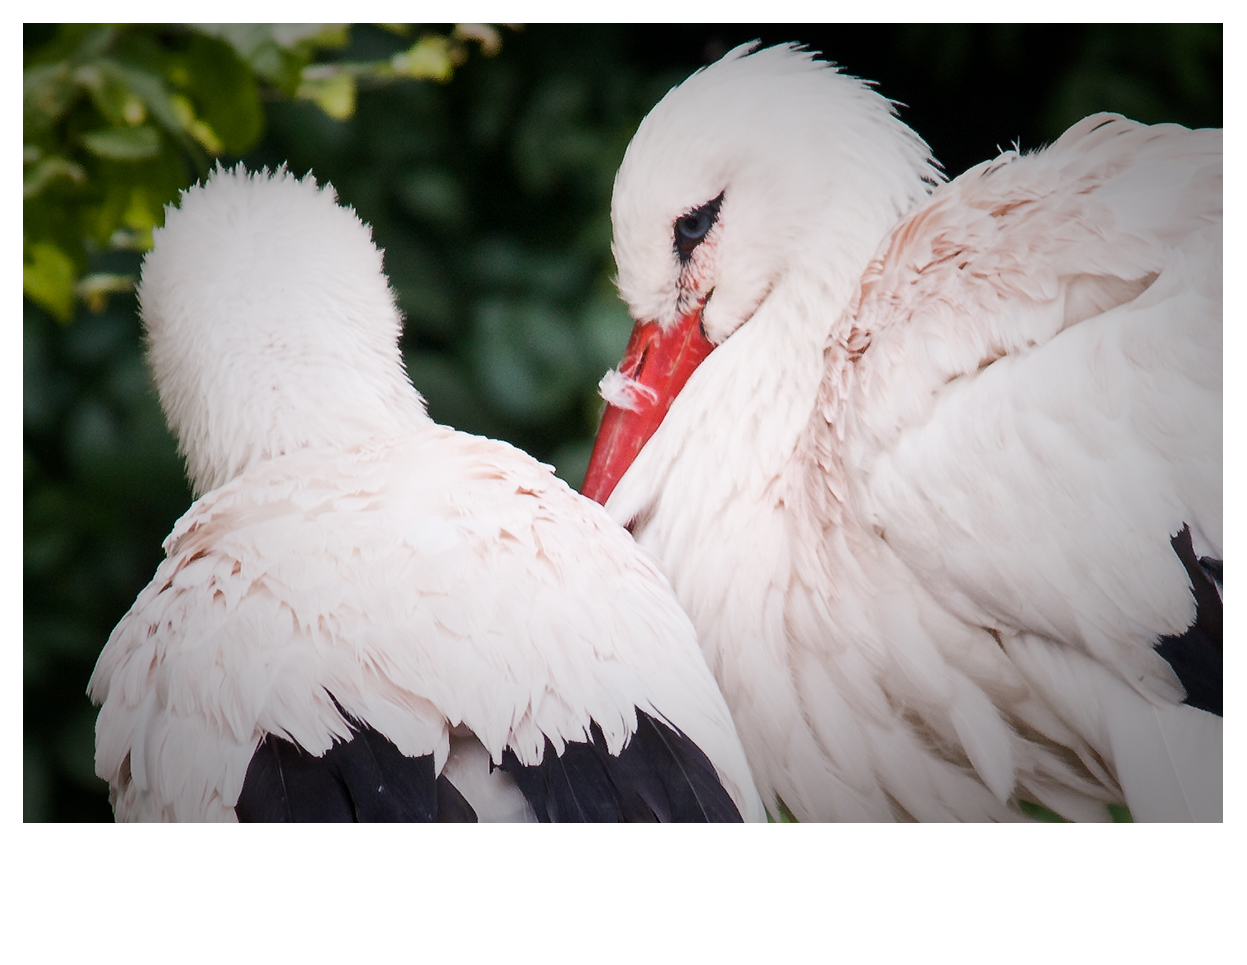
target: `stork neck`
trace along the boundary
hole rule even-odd
[[[165,356],[172,347],[157,340],[149,346],[163,406],[179,441],[196,496],[218,487],[265,460],[302,449],[355,447],[377,438],[395,436],[430,424],[423,402],[406,377],[396,345],[374,349],[345,340],[332,353],[317,344],[315,351],[301,351],[288,340],[265,352],[231,343],[217,352],[189,352],[184,344],[175,347],[184,354],[176,363]]]
[[[706,525],[714,527],[713,518],[736,500],[756,501],[777,498],[773,488],[788,466],[813,407],[821,377],[824,340],[839,309],[831,300],[836,295],[805,273],[791,273],[780,279],[750,320],[713,351],[690,378],[659,427],[620,482],[608,505],[615,517],[624,521],[661,515],[706,516]]]
[[[823,346],[834,319],[839,315],[846,297],[811,273],[798,270],[786,274],[752,318],[712,354],[711,361],[718,361],[724,371],[712,374],[721,384],[717,417],[732,427],[732,449],[749,457],[728,462],[738,472],[735,485],[760,496],[757,487],[779,477],[788,463],[811,413],[823,372]]]

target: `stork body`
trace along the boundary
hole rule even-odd
[[[605,513],[512,446],[436,426],[403,371],[397,343],[401,323],[367,228],[309,178],[247,174],[239,168],[185,193],[144,264],[140,295],[155,379],[199,496],[165,543],[167,558],[110,637],[91,680],[90,693],[102,706],[97,726],[97,773],[109,782],[117,818],[124,820],[754,820],[763,816],[734,728],[686,619],[657,567]]]
[[[734,716],[765,802],[805,820],[1010,820],[1030,801],[1072,819],[1107,820],[1106,804],[1127,804],[1140,821],[1221,818],[1221,132],[1141,125],[1107,114],[1083,120],[1048,149],[1024,156],[1010,151],[939,187],[925,147],[867,85],[791,47],[738,50],[671,91],[639,129],[616,179],[613,213],[620,290],[639,323],[623,365],[602,383],[609,405],[585,486],[660,559],[689,615]]]

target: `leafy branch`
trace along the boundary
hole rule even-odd
[[[99,311],[110,294],[132,290],[132,275],[88,270],[96,254],[111,251],[143,251],[151,247],[152,230],[163,222],[163,207],[195,178],[205,176],[214,158],[245,153],[261,140],[265,100],[308,99],[337,121],[353,115],[358,89],[407,79],[448,81],[474,44],[488,57],[500,48],[499,32],[485,24],[459,24],[446,34],[404,25],[384,25],[398,36],[416,35],[410,47],[383,61],[347,62],[322,59],[348,43],[350,25],[58,25],[51,39],[25,55],[23,78],[23,292],[63,323],[72,320],[79,300]]]

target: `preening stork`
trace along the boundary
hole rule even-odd
[[[612,208],[619,289],[637,322],[623,361],[601,384],[608,405],[584,487],[659,558],[693,624],[734,717],[766,806],[806,820],[1012,820],[1037,803],[1069,819],[1107,820],[1109,804],[1127,804],[1136,820],[1221,819],[1222,413],[1221,409],[1222,133],[1099,115],[1082,120],[1045,151],[1004,154],[943,185],[926,146],[872,87],[793,45],[753,51],[742,46],[670,91],[641,124],[617,173]]]
[[[326,188],[284,173],[248,175],[240,166],[182,194],[144,263],[139,291],[152,371],[198,498],[165,541],[166,558],[104,646],[89,691],[100,705],[95,759],[119,820],[759,820],[765,817],[726,706],[698,648],[694,631],[657,567],[604,512],[513,446],[435,425],[405,373],[398,347],[401,321],[368,228]]]

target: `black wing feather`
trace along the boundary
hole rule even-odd
[[[562,822],[607,822],[619,820],[620,805],[617,792],[606,771],[589,743],[571,743],[566,746],[562,756],[554,755],[549,772],[553,809],[552,820]]]
[[[1187,692],[1185,703],[1222,717],[1223,707],[1223,613],[1221,590],[1223,562],[1209,558],[1196,558],[1188,525],[1171,538],[1171,545],[1186,569],[1197,608],[1195,621],[1185,633],[1162,637],[1154,648],[1169,663]]]
[[[351,797],[336,771],[325,766],[323,758],[313,757],[293,743],[268,734],[260,743],[252,757],[235,811],[239,822],[339,822],[355,820]]]
[[[675,820],[717,822],[742,821],[739,813],[719,781],[713,766],[697,746],[683,735],[646,715],[640,723],[639,731],[649,730],[667,753],[668,771],[664,784],[672,798],[673,813],[687,816]],[[659,761],[664,759],[661,754],[654,754]]]
[[[641,748],[629,753],[629,749],[643,737],[638,731],[631,739],[628,750],[613,758],[607,750],[604,741],[595,741],[591,746],[609,775],[617,791],[620,813],[618,820],[629,822],[654,822],[669,823],[674,820],[674,809],[660,772]]]
[[[334,744],[325,756],[330,766],[337,768],[351,794],[358,822],[434,822],[437,818],[436,778],[431,754],[413,758],[402,754],[393,743],[370,727],[355,724],[356,732],[353,740]]]
[[[435,776],[432,755],[408,757],[378,731],[347,716],[354,733],[349,741],[337,741],[321,756],[312,755],[292,742],[268,733],[260,743],[250,763],[235,811],[239,822],[397,822],[476,821],[476,812],[444,775]]]
[[[638,710],[638,729],[618,756],[609,754],[601,728],[593,722],[588,742],[568,742],[559,756],[548,738],[541,764],[524,767],[509,747],[504,751],[502,767],[511,776],[542,822],[739,822],[742,818],[706,756],[690,739],[666,724]],[[372,727],[346,716],[354,734],[349,741],[336,741],[324,755],[316,757],[293,743],[270,733],[260,742],[249,766],[235,813],[241,822],[386,822],[477,821],[476,811],[444,775],[435,776],[432,756],[408,757]]]
[[[591,724],[589,742],[567,742],[560,757],[547,737],[542,763],[525,767],[510,749],[504,750],[502,768],[510,774],[542,822],[596,821],[601,822],[638,821],[686,822],[741,821],[741,816],[704,753],[682,733],[638,710],[638,730],[618,756],[609,754],[600,726]]]
[[[623,810],[618,793],[594,747],[600,742],[604,747],[604,740],[599,729],[593,724],[594,743],[568,742],[561,756],[556,753],[552,744],[547,737],[542,761],[539,765],[523,766],[510,748],[504,750],[502,768],[514,779],[541,822],[567,823],[620,821]]]

